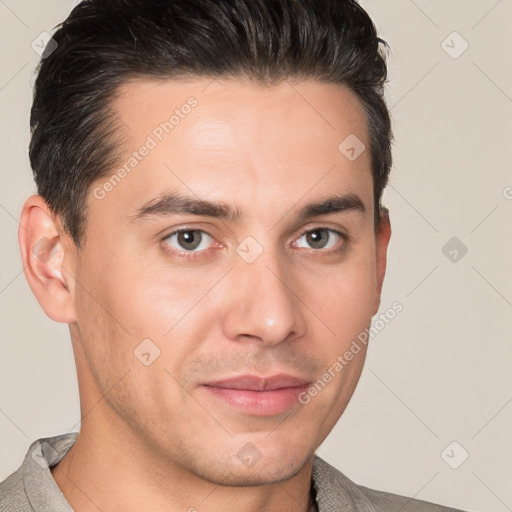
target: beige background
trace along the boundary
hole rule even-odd
[[[389,98],[396,137],[392,182],[384,197],[391,214],[393,233],[381,312],[399,300],[405,309],[372,340],[366,366],[353,399],[340,422],[317,452],[360,484],[475,511],[503,512],[512,510],[512,388],[511,384],[512,350],[510,339],[512,319],[512,185],[511,164],[512,129],[511,0],[363,0],[362,4],[375,20],[381,35],[391,45]],[[0,225],[2,243],[0,273],[0,481],[20,465],[31,441],[42,437],[79,429],[78,393],[67,325],[54,323],[43,314],[23,275],[17,240],[18,219],[24,199],[35,191],[27,154],[29,138],[30,79],[38,58],[30,44],[43,31],[49,31],[66,16],[74,3],[70,0],[0,0],[0,131],[1,156]],[[469,249],[453,263],[441,249],[454,236]],[[449,467],[460,462],[465,449],[470,456],[457,470]]]

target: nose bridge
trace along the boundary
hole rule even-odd
[[[253,241],[247,239],[238,246],[233,270],[230,274],[230,289],[234,291],[230,296],[224,318],[224,327],[226,336],[233,340],[251,337],[265,344],[273,345],[291,337],[303,336],[305,330],[305,324],[298,300],[293,291],[292,272],[288,271],[282,254],[276,249],[264,248],[260,245],[260,254],[256,256],[258,250]]]

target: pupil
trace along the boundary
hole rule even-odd
[[[327,235],[326,231],[321,229],[317,229],[319,230],[311,231],[307,236],[311,239],[307,241],[313,247],[318,248],[320,248],[315,245],[317,245],[319,241],[322,242],[322,238],[324,243]],[[322,245],[321,243],[319,244]]]
[[[184,232],[180,232],[178,237],[180,245],[181,245],[185,248],[191,250],[197,248],[200,242],[200,238],[199,236],[199,241],[193,242],[194,236],[196,232],[192,231],[182,231]]]

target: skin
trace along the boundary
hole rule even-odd
[[[383,214],[378,232],[374,232],[373,192],[369,150],[350,162],[337,147],[351,133],[369,147],[365,115],[356,95],[342,86],[315,81],[283,82],[265,88],[242,79],[216,80],[196,79],[187,81],[139,79],[125,83],[111,104],[123,126],[125,162],[161,122],[193,96],[199,103],[128,175],[101,199],[93,197],[94,186],[102,186],[107,178],[99,180],[88,193],[86,244],[79,251],[40,196],[29,197],[23,207],[19,237],[26,277],[39,303],[51,319],[69,324],[78,375],[82,421],[78,441],[51,473],[71,506],[77,511],[216,511],[235,507],[243,512],[279,510],[285,512],[314,510],[309,496],[313,454],[339,419],[351,397],[363,368],[366,346],[306,406],[297,402],[283,413],[266,416],[241,413],[204,390],[203,382],[243,374],[267,375],[286,372],[315,382],[345,351],[378,311],[391,229],[388,216]],[[132,223],[129,219],[143,203],[170,189],[240,208],[243,217],[238,222],[188,214],[156,216]],[[366,212],[352,210],[300,220],[297,215],[303,205],[328,197],[334,193],[359,195]],[[196,252],[197,259],[176,256],[188,250],[169,234],[181,227],[208,232]],[[133,352],[145,338],[152,340],[161,353],[149,366],[143,365]],[[248,264],[235,250],[250,235],[264,250],[254,262]],[[348,242],[326,230],[326,248],[314,245],[305,232],[316,228],[334,229],[348,235]],[[237,453],[250,442],[262,457],[250,467],[243,464]],[[46,237],[46,258],[34,254],[34,246]]]

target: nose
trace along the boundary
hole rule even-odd
[[[262,256],[252,263],[248,263],[240,259],[235,263],[235,267],[229,274],[229,297],[223,321],[224,334],[229,339],[236,341],[252,341],[268,346],[273,346],[282,342],[302,337],[306,332],[306,323],[303,313],[304,304],[300,297],[295,290],[293,273],[290,269],[285,270],[284,262],[279,262],[277,258],[265,251]]]

